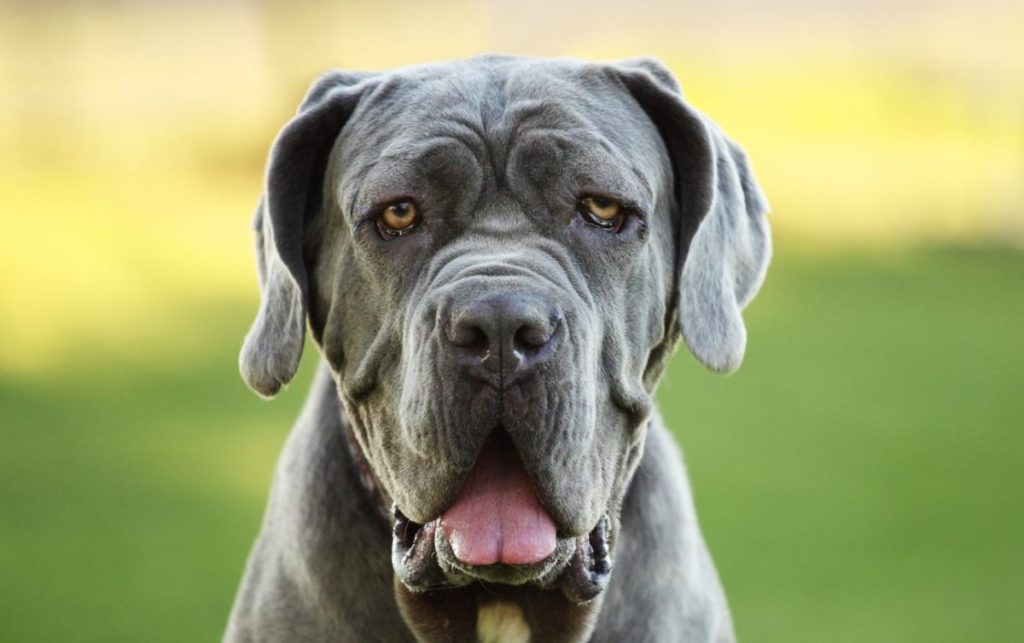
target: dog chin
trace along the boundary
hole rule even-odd
[[[611,523],[606,515],[590,533],[581,536],[559,538],[552,553],[541,561],[518,565],[499,563],[487,565],[472,565],[464,563],[456,557],[439,519],[421,525],[410,521],[395,507],[392,551],[392,564],[399,579],[410,591],[423,592],[482,583],[509,585],[533,585],[545,590],[560,590],[573,602],[584,605],[602,593],[610,577],[613,562],[610,549]]]

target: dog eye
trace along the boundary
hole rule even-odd
[[[420,222],[420,214],[415,202],[404,200],[392,203],[386,206],[380,213],[377,220],[380,232],[386,239],[402,235],[414,228]]]
[[[624,219],[624,208],[620,203],[610,198],[595,196],[581,198],[577,204],[578,211],[588,223],[610,231],[618,231]]]

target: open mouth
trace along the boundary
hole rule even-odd
[[[532,483],[508,434],[499,428],[490,434],[454,501],[441,516],[426,524],[414,523],[394,506],[392,562],[401,581],[413,592],[484,582],[516,585],[534,584],[544,588],[560,587],[568,598],[578,603],[588,602],[598,595],[606,585],[611,571],[611,558],[609,550],[610,524],[606,515],[587,535],[559,537],[555,523],[538,498]]]

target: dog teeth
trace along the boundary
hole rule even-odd
[[[606,587],[612,570],[612,566],[608,540],[610,529],[609,519],[605,516],[588,535],[578,537],[576,541],[576,551],[562,578],[562,588],[568,598],[579,604],[587,603],[597,597]]]
[[[393,534],[395,538],[402,546],[407,548],[412,546],[415,541],[415,537],[422,526],[409,520],[395,505],[393,508],[394,521],[393,528]]]
[[[611,564],[607,542],[608,532],[607,518],[603,518],[589,536],[589,543],[591,547],[593,557],[592,566],[592,570],[595,575],[604,576],[608,574],[611,570]]]

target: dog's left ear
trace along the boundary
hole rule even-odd
[[[683,339],[694,356],[706,367],[721,374],[731,372],[740,366],[746,347],[746,330],[740,311],[753,298],[762,283],[771,255],[770,229],[765,215],[769,208],[742,149],[726,137],[714,123],[687,105],[672,74],[657,61],[641,59],[615,64],[612,69],[656,125],[668,149],[673,166],[678,228],[678,315]]]
[[[261,304],[256,318],[245,339],[239,359],[241,375],[251,388],[264,397],[271,397],[290,381],[298,369],[304,342],[308,293],[308,285],[303,248],[304,231],[322,207],[324,174],[329,153],[341,129],[366,89],[370,75],[336,71],[326,74],[313,83],[294,118],[285,125],[272,146],[267,163],[264,193],[259,202],[254,220],[256,256],[262,294]]]

